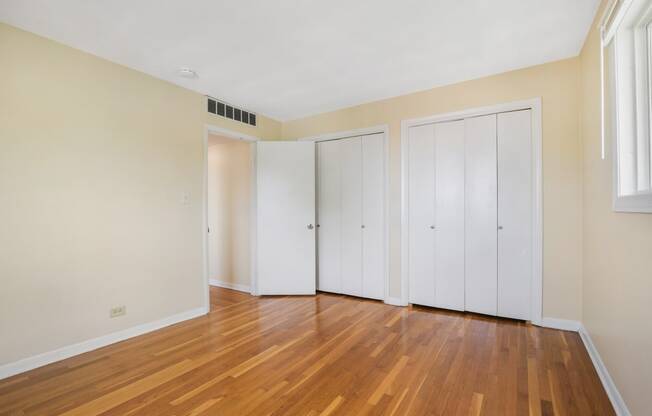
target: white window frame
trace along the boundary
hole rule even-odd
[[[637,212],[652,213],[652,141],[651,137],[652,91],[652,0],[628,0],[615,3],[616,17],[608,16],[606,20],[611,23],[611,27],[602,26],[603,46],[610,46],[611,90],[613,145],[613,210],[619,212]],[[605,32],[608,36],[605,40]]]

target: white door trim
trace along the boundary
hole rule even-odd
[[[389,259],[390,255],[389,248],[390,223],[389,218],[390,195],[389,168],[389,125],[385,124],[343,131],[327,133],[319,135],[300,138],[297,141],[308,141],[317,142],[342,139],[352,137],[376,134],[383,134],[383,146],[384,155],[383,159],[384,207],[384,240],[383,244],[384,248],[384,302],[393,305],[397,304],[396,299],[389,296],[390,282],[389,283],[390,273],[390,266]]]
[[[224,128],[209,124],[204,124],[203,150],[202,209],[203,213],[202,220],[203,269],[204,285],[204,307],[207,314],[210,310],[210,288],[208,246],[208,192],[207,188],[208,184],[208,136],[212,134],[234,140],[249,142],[251,149],[250,153],[251,189],[251,205],[249,211],[250,233],[250,282],[251,294],[256,294],[255,278],[256,276],[256,250],[255,246],[256,228],[256,189],[255,172],[256,149],[255,142],[263,139],[257,137],[248,135]]]
[[[408,305],[408,267],[407,263],[408,255],[408,175],[408,128],[416,126],[504,112],[531,109],[532,123],[532,159],[533,213],[533,247],[531,298],[531,323],[538,325],[542,325],[543,259],[543,237],[542,178],[542,140],[541,97],[517,101],[418,118],[401,120],[401,304]]]
[[[297,141],[310,141],[317,142],[341,139],[381,133],[383,133],[387,139],[389,131],[389,125],[385,124],[374,126],[335,132],[320,134],[320,135],[298,138]]]

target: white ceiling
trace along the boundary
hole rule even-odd
[[[0,20],[10,24],[191,89],[280,120],[287,120],[524,67],[578,55],[600,0],[203,0],[0,0]],[[186,66],[200,74],[196,80],[178,77],[178,68]]]

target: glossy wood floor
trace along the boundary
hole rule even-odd
[[[0,381],[0,414],[23,415],[361,415],[604,415],[614,413],[577,333],[544,329],[513,321],[425,308],[397,308],[378,302],[327,294],[310,297],[272,297],[256,298],[238,292],[212,288],[212,313],[202,317]]]

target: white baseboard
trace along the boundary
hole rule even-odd
[[[164,318],[160,320],[143,324],[123,330],[64,347],[0,366],[0,379],[2,379],[59,361],[118,342],[153,331],[184,321],[204,315],[208,312],[206,307],[200,307]]]
[[[584,326],[580,323],[579,334],[584,343],[584,344],[596,370],[615,411],[618,416],[632,416],[628,409],[613,380],[609,374],[607,369],[602,360],[588,332]]]
[[[214,286],[230,289],[243,292],[250,293],[250,286],[241,284],[227,282],[216,280],[218,279],[210,279],[209,281],[209,285]]]
[[[407,303],[403,302],[404,301],[400,298],[392,297],[387,297],[384,301],[384,303],[395,306],[407,306]]]
[[[543,317],[540,326],[555,329],[577,332],[579,331],[581,324],[579,321],[551,318]]]
[[[206,307],[200,307],[149,323],[143,324],[130,328],[61,348],[0,366],[0,380],[27,371],[118,342],[153,331],[184,321],[204,315],[208,312]],[[543,318],[540,326],[556,329],[578,332],[582,340],[615,411],[618,416],[632,416],[627,407],[600,356],[587,330],[580,322],[576,321],[552,318]],[[228,288],[249,293],[249,286],[227,283],[211,279],[210,285]],[[383,302],[387,304],[397,306],[407,306],[400,298],[388,297]]]

